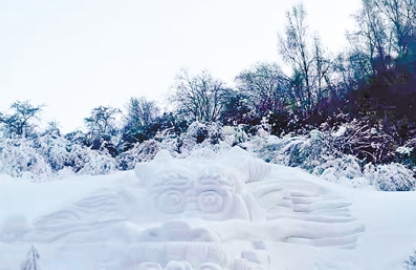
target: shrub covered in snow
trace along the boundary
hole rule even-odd
[[[192,143],[201,143],[206,139],[208,138],[208,129],[207,125],[204,124],[199,122],[194,122],[190,125],[189,126],[187,132],[186,132],[184,140],[188,141],[192,141]]]
[[[120,139],[115,136],[108,139],[101,137],[100,141],[95,141],[92,133],[85,134],[79,130],[62,137],[58,129],[52,128],[33,138],[5,139],[0,140],[0,173],[4,173],[17,177],[27,176],[36,179],[62,175],[71,173],[94,175],[106,174],[116,170],[132,170],[136,163],[150,161],[160,149],[166,149],[174,156],[179,158],[202,153],[201,149],[206,148],[212,152],[217,153],[238,144],[267,162],[301,168],[330,181],[357,188],[371,185],[381,190],[412,190],[415,186],[415,155],[416,139],[409,140],[401,147],[397,148],[389,136],[383,133],[379,125],[373,125],[363,120],[342,124],[336,127],[321,126],[320,130],[305,128],[296,133],[290,133],[281,138],[271,135],[265,125],[252,126],[257,131],[248,136],[245,131],[246,126],[223,126],[219,123],[207,123],[193,122],[184,132],[179,133],[172,127],[157,131],[154,139],[128,145],[122,144],[115,146]],[[389,164],[394,156],[395,161],[405,165]]]
[[[193,149],[199,144],[207,146],[208,145],[215,145],[219,143],[222,139],[222,127],[219,123],[213,122],[207,123],[193,122],[188,128],[186,132],[184,133],[178,138],[176,146],[178,146],[178,152],[184,155],[188,155],[192,149]]]
[[[43,268],[40,262],[40,257],[39,253],[36,248],[32,245],[28,252],[26,260],[21,263],[21,270],[39,270],[43,269]]]
[[[408,261],[407,259],[404,263],[404,268],[407,270],[416,270],[416,251],[415,249],[413,255],[409,256]]]
[[[0,144],[0,172],[16,177],[22,177],[24,174],[31,178],[45,178],[52,174],[51,166],[41,153],[37,151],[35,142],[30,140],[22,139],[4,139]]]
[[[267,162],[288,166],[301,168],[311,173],[329,181],[355,188],[365,188],[372,184],[377,189],[384,191],[400,191],[413,190],[416,186],[415,179],[412,171],[400,164],[395,163],[373,166],[372,163],[364,164],[362,160],[351,154],[344,154],[333,145],[339,143],[339,137],[344,139],[346,129],[336,133],[336,136],[328,132],[323,132],[315,130],[310,131],[308,136],[287,136],[282,139],[274,136],[270,136],[266,138],[258,136],[252,138],[248,143],[244,144],[248,149]]]
[[[221,140],[231,146],[237,145],[238,144],[247,141],[248,137],[244,129],[243,125],[239,125],[235,127],[231,126],[226,126],[222,127],[221,132]]]
[[[371,165],[366,166],[364,172],[364,176],[372,181],[373,184],[377,186],[379,190],[386,191],[409,191],[416,190],[416,180],[413,176],[413,172],[405,167],[401,164],[396,163],[392,163],[387,165],[379,165],[375,167]]]
[[[117,165],[115,160],[108,154],[101,151],[87,149],[85,154],[85,161],[84,165],[78,172],[79,174],[92,175],[101,175],[110,173],[117,170]]]
[[[294,167],[299,167],[308,171],[311,173],[319,166],[337,158],[341,155],[330,147],[327,138],[324,133],[317,130],[312,130],[307,137],[303,136],[294,136],[296,137],[287,136],[282,139],[279,139],[271,141],[269,140],[262,145],[259,149],[257,149],[259,157],[269,162]]]
[[[161,148],[160,143],[154,140],[148,140],[141,143],[136,143],[133,148],[119,155],[116,159],[117,167],[121,170],[130,170],[134,168],[137,163],[151,161],[160,149]]]
[[[328,181],[338,183],[355,188],[362,188],[371,184],[368,179],[363,178],[362,170],[356,157],[349,155],[344,155],[340,157],[332,160],[329,160],[323,164],[315,168],[314,173],[315,174]]]
[[[50,165],[52,170],[55,172],[60,170],[65,167],[65,163],[68,158],[68,152],[66,148],[68,141],[62,137],[56,134],[51,134],[49,133],[37,138],[33,142],[33,146],[44,158]]]
[[[416,176],[416,137],[405,142],[404,146],[397,148],[396,151],[399,155],[399,157],[398,161],[407,167],[407,168],[412,169],[415,171],[415,178]]]
[[[47,133],[32,139],[18,138],[20,139],[5,139],[0,142],[0,172],[16,177],[26,177],[34,179],[45,179],[51,176],[58,174],[63,170],[71,169],[75,173],[94,175],[105,174],[117,169],[115,161],[107,151],[103,150],[93,150],[81,144],[74,143],[56,134]]]
[[[92,137],[87,134],[86,134],[79,130],[77,130],[69,133],[64,136],[64,137],[66,140],[74,144],[77,144],[87,146],[91,146],[92,142]]]
[[[371,163],[378,164],[383,163],[385,164],[394,161],[396,155],[395,150],[397,146],[392,136],[391,136],[383,131],[382,125],[378,124],[373,124],[368,120],[363,120],[359,121],[355,120],[348,123],[346,123],[338,129],[332,131],[332,138],[331,146],[345,154],[350,154],[366,161],[366,163]]]

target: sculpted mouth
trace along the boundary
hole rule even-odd
[[[140,234],[138,241],[140,241],[131,248],[125,261],[125,264],[132,265],[139,265],[149,263],[158,263],[164,267],[173,261],[184,261],[189,263],[193,268],[197,269],[200,265],[208,263],[214,264],[220,267],[228,267],[231,260],[223,249],[218,235],[211,231],[205,228],[193,228],[185,221],[176,220],[167,222],[159,227],[147,229]]]
[[[181,220],[175,220],[166,222],[159,227],[151,228],[145,230],[138,236],[139,242],[216,242],[220,243],[220,239],[217,234],[205,228],[195,227],[197,228],[192,228],[188,222]]]

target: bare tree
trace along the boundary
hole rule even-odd
[[[248,97],[248,103],[252,109],[260,118],[266,115],[270,112],[276,112],[285,110],[291,101],[291,97],[288,91],[289,80],[283,73],[278,65],[274,63],[258,63],[251,68],[243,71],[235,79],[239,91]]]
[[[300,108],[302,112],[308,114],[314,106],[321,98],[329,96],[331,90],[334,86],[332,76],[335,62],[329,54],[323,47],[319,37],[316,33],[312,36],[309,31],[309,27],[306,23],[306,18],[307,14],[303,4],[299,4],[286,13],[287,23],[284,35],[279,34],[279,52],[285,63],[289,64],[292,68],[293,72],[291,77],[291,84],[292,94],[296,100],[295,105]]]
[[[330,98],[336,95],[336,83],[337,79],[336,65],[337,59],[332,56],[324,47],[318,34],[316,32],[313,38],[313,72],[312,76],[313,84],[315,88],[314,94],[316,95],[316,101],[319,101],[324,98]]]
[[[384,58],[391,51],[387,50],[387,36],[385,31],[386,27],[382,15],[375,5],[376,0],[362,0],[363,7],[355,14],[353,16],[359,29],[356,31],[351,33],[347,32],[347,37],[350,43],[352,51],[351,55],[354,60],[355,68],[365,75],[370,76],[375,75],[376,70],[374,65],[378,57]]]
[[[362,0],[362,8],[354,16],[358,30],[347,35],[352,48],[349,53],[349,64],[354,72],[359,91],[355,91],[351,96],[355,101],[357,112],[361,115],[369,117],[374,121],[381,118],[385,125],[400,131],[403,126],[407,129],[414,120],[414,106],[412,101],[415,97],[414,84],[416,77],[414,76],[416,67],[416,0]]]
[[[407,37],[416,35],[416,0],[384,0],[380,1],[373,1],[372,3],[379,12],[383,15],[385,22],[385,28],[388,44],[388,49],[387,51],[389,55],[402,55],[408,53],[408,48],[406,40]]]
[[[313,57],[309,50],[307,45],[308,33],[308,27],[306,24],[306,18],[307,14],[302,3],[293,7],[291,11],[287,11],[286,15],[287,19],[287,23],[284,36],[279,35],[279,44],[280,54],[285,62],[291,65],[294,71],[296,87],[297,97],[305,110],[311,109],[312,103],[312,88],[310,79],[311,77],[311,65],[313,61]]]
[[[206,71],[194,76],[190,76],[186,70],[182,70],[176,77],[175,83],[172,87],[173,93],[169,98],[175,107],[177,111],[190,116],[192,120],[196,121],[209,122],[217,121],[221,114],[225,101],[225,96],[224,94],[226,87],[222,81],[214,78]]]
[[[414,44],[416,40],[416,0],[362,0],[363,7],[357,13],[353,15],[359,29],[357,31],[346,34],[350,42],[352,51],[351,55],[355,58],[356,66],[361,68],[363,74],[375,76],[378,72],[384,72],[393,66],[392,58],[397,58],[406,57],[416,52],[409,45]]]

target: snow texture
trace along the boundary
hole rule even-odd
[[[275,165],[268,164],[236,146],[219,154],[209,149],[199,150],[182,159],[173,158],[167,150],[160,150],[151,162],[137,164],[134,170],[135,177],[129,176],[115,185],[100,189],[72,203],[66,204],[56,210],[38,217],[29,225],[18,219],[21,229],[9,233],[7,225],[14,221],[8,221],[0,236],[1,242],[26,243],[37,243],[43,245],[55,245],[59,243],[66,249],[77,248],[81,245],[98,245],[106,243],[114,243],[113,249],[118,246],[123,247],[115,251],[117,258],[104,269],[215,269],[234,270],[257,269],[275,269],[274,252],[271,247],[277,243],[304,245],[319,248],[326,247],[354,249],[360,236],[365,230],[365,225],[350,214],[351,203],[335,190],[319,183],[300,178],[290,178]]]

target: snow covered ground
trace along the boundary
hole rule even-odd
[[[298,270],[309,269],[351,269],[386,270],[403,269],[403,263],[416,248],[416,192],[385,192],[355,189],[341,186],[311,175],[299,169],[265,163],[252,157],[246,152],[234,149],[221,155],[208,151],[201,151],[182,160],[173,159],[165,152],[160,152],[152,162],[139,164],[135,171],[119,172],[104,176],[76,176],[37,182],[0,175],[0,270],[18,270],[32,243],[38,249],[43,269],[64,270],[176,269],[196,269],[200,270],[229,269],[233,270],[268,269]],[[162,267],[152,266],[145,261],[157,261]]]

